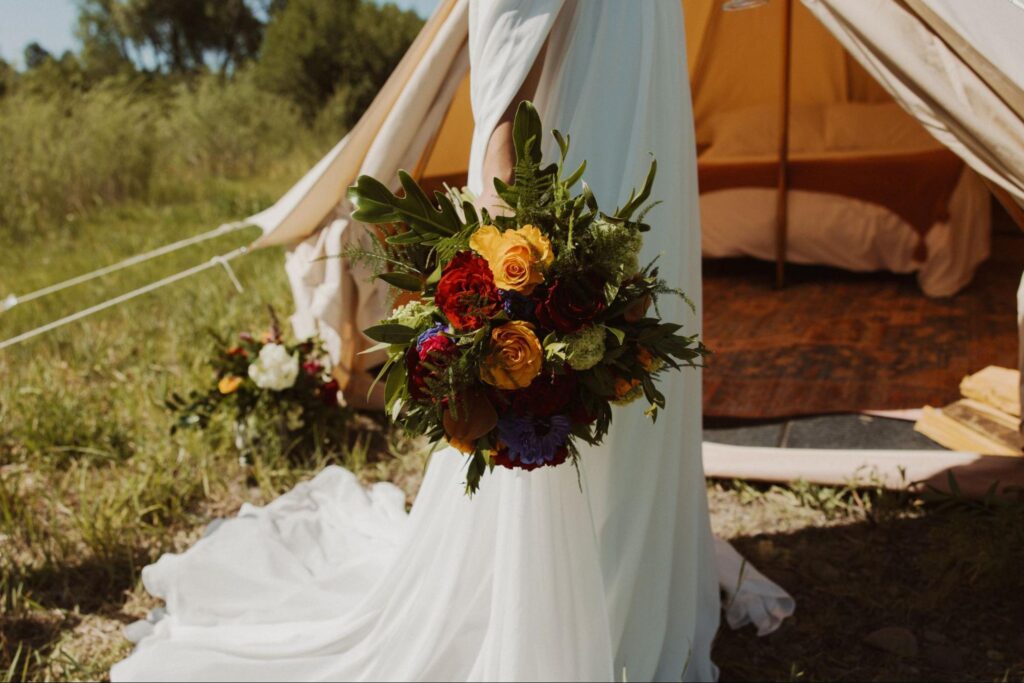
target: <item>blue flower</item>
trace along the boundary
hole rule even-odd
[[[561,449],[566,445],[571,429],[570,419],[565,415],[559,414],[544,418],[526,414],[507,413],[498,420],[498,431],[501,442],[506,446],[509,459],[522,465],[535,466],[550,464],[559,459]]]
[[[532,299],[513,290],[499,290],[503,305],[503,309],[510,319],[515,320],[535,321],[535,304]]]
[[[444,334],[447,330],[447,326],[442,323],[436,323],[417,338],[416,346],[417,352],[422,352],[422,345],[428,340],[440,334]]]

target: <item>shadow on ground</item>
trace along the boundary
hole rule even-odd
[[[722,669],[722,681],[787,680],[943,680],[1024,680],[1024,595],[1021,574],[1024,563],[1024,507],[1018,504],[989,509],[963,504],[930,505],[927,512],[889,510],[851,499],[833,508],[831,521],[805,508],[802,515],[793,512],[811,500],[781,489],[754,490],[741,484],[736,488],[718,487],[710,491],[716,531],[732,539],[738,549],[762,571],[795,595],[798,612],[776,633],[759,639],[750,627],[737,632],[722,629],[713,656]],[[884,639],[898,654],[868,643],[867,638],[883,627],[909,631]],[[761,528],[770,532],[752,534],[747,530]]]

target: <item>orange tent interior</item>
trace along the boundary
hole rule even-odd
[[[914,229],[906,241],[906,262],[925,258],[925,238],[930,228],[945,218],[952,194],[965,170],[963,162],[934,139],[917,120],[905,112],[798,0],[774,0],[752,11],[724,12],[721,0],[684,0],[689,71],[693,95],[701,194],[723,190],[760,188],[773,199],[757,208],[766,226],[765,242],[779,247],[779,234],[770,227],[783,205],[777,202],[780,158],[786,157],[786,190],[816,193],[819,198],[857,199],[856,212],[868,204],[883,208]],[[886,312],[890,284],[872,285],[871,299],[879,304],[879,330],[858,342],[858,356],[873,360],[835,382],[785,383],[793,392],[792,402],[777,396],[779,377],[751,388],[742,350],[724,346],[716,367],[706,377],[710,413],[767,417],[761,405],[776,405],[784,412],[805,403],[807,412],[852,409],[876,403],[901,407],[954,390],[961,372],[978,370],[978,363],[1006,361],[995,349],[1013,342],[994,344],[993,330],[986,330],[982,351],[961,354],[964,367],[957,363],[902,386],[905,378],[885,375],[896,366],[890,357],[874,357],[882,339],[897,325]],[[414,173],[428,186],[464,185],[473,123],[468,78],[462,83],[440,131]],[[794,349],[805,349],[805,335],[817,330],[814,344],[831,344],[827,337],[838,328],[799,318],[800,303],[791,294],[767,301],[779,314],[773,328]],[[988,254],[988,199],[981,185],[984,212],[972,205],[976,217],[970,239],[985,240],[959,287],[969,279],[975,265]],[[773,297],[769,282],[754,284],[745,296]],[[730,311],[728,302],[715,300],[715,285],[710,281],[709,300],[718,311]],[[721,324],[706,311],[706,332],[713,337]],[[783,102],[788,102],[788,137],[782,149]],[[927,300],[911,290],[907,305],[928,308]],[[783,90],[787,44],[790,49],[788,99]],[[824,298],[833,302],[842,297],[833,282]],[[821,401],[808,400],[807,386],[820,388]],[[758,329],[741,333],[757,345]],[[757,268],[759,282],[770,279],[764,268]],[[722,329],[725,340],[740,331]],[[702,199],[705,231],[710,221]],[[994,294],[987,290],[977,295],[988,301]],[[716,380],[731,391],[716,390]],[[933,318],[922,308],[922,321]],[[772,259],[771,247],[761,258]],[[776,398],[763,402],[766,391]],[[837,348],[850,348],[846,339]],[[892,394],[882,402],[879,394]]]
[[[927,134],[916,120],[901,110],[885,91],[800,3],[772,2],[751,11],[723,12],[719,0],[686,0],[687,48],[693,94],[702,191],[736,187],[773,187],[777,186],[787,13],[792,10],[788,145],[789,187],[853,196],[885,205],[923,233],[938,219],[962,169],[962,163]],[[439,134],[416,172],[428,184],[464,182],[472,128],[468,79],[462,84]],[[905,178],[918,177],[917,187],[907,188]]]

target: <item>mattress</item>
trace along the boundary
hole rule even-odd
[[[826,265],[854,271],[889,271],[899,273],[915,273],[923,293],[933,297],[951,296],[969,283],[978,265],[988,257],[990,246],[990,196],[982,180],[971,171],[964,170],[950,198],[948,220],[936,223],[926,234],[927,255],[924,261],[915,260],[915,250],[920,240],[920,233],[890,210],[876,204],[840,195],[791,189],[788,198],[788,238],[787,261],[792,263]],[[744,256],[768,260],[775,259],[776,189],[737,188],[713,191],[701,195],[702,247],[704,255],[711,258]]]

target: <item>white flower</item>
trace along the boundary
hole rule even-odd
[[[283,345],[271,343],[264,346],[260,351],[258,359],[249,366],[248,372],[249,376],[259,388],[282,391],[293,386],[299,373],[299,360],[297,356],[290,355]]]

